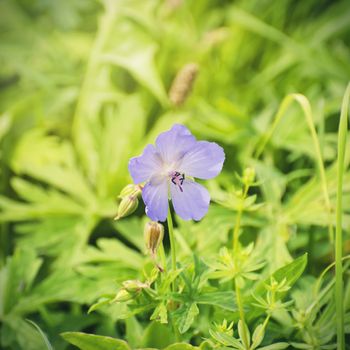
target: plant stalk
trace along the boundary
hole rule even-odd
[[[348,114],[350,94],[350,82],[348,85],[343,99],[339,125],[338,138],[337,178],[337,188],[336,211],[336,224],[335,247],[335,292],[336,314],[337,336],[337,349],[341,350],[345,349],[344,325],[343,288],[343,269],[342,260],[343,248],[342,225],[343,206],[342,199],[343,181],[345,158],[345,154],[347,138],[348,120]]]
[[[236,219],[233,235],[233,254],[235,260],[238,252],[239,242],[239,233],[241,225],[241,219],[243,211],[244,201],[247,195],[249,187],[247,184],[245,184],[241,201],[240,206],[238,209]],[[236,298],[237,304],[239,309],[240,319],[243,325],[242,330],[243,328],[243,342],[248,349],[248,337],[246,333],[245,325],[245,321],[243,305],[240,290],[237,281],[235,281],[235,288]]]
[[[170,208],[168,210],[167,222],[168,226],[169,237],[170,241],[171,255],[171,263],[173,273],[175,270],[176,272],[176,254],[175,239],[173,229],[173,223]],[[172,283],[172,290],[175,291],[176,287],[175,283],[175,279]]]

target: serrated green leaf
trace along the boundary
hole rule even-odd
[[[175,320],[175,322],[181,334],[185,333],[191,326],[194,321],[195,317],[199,314],[199,310],[196,304],[197,303],[188,303],[184,304],[172,314]]]

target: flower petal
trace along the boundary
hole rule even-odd
[[[225,155],[222,147],[213,142],[202,141],[198,141],[183,157],[179,167],[178,171],[186,174],[184,175],[204,179],[208,179],[212,178],[216,176],[221,172],[223,164],[225,159]]]
[[[130,173],[135,184],[140,184],[138,183],[144,182],[150,179],[152,175],[160,171],[162,163],[159,155],[156,150],[154,146],[149,144],[145,147],[144,151],[141,156],[131,158],[129,162],[128,167]]]
[[[171,194],[173,205],[175,211],[182,219],[187,220],[193,219],[197,221],[203,218],[203,216],[207,213],[209,205],[210,199],[209,193],[206,188],[199,184],[193,181],[187,179],[183,182],[182,187],[183,191],[181,192],[180,188],[172,183],[170,187],[171,189]]]
[[[157,137],[156,142],[156,148],[165,163],[169,164],[174,163],[175,165],[190,148],[195,144],[196,140],[195,138],[185,126],[179,124],[175,124],[171,129],[167,131],[162,133]]]
[[[165,221],[167,217],[168,209],[168,178],[159,176],[154,176],[145,186],[142,191],[142,197],[144,202],[146,206],[146,212],[147,216],[151,218],[151,220],[156,221]]]

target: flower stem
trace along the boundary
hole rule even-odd
[[[161,262],[162,267],[165,272],[166,270],[166,259],[164,249],[163,243],[162,241],[159,247],[159,254]]]
[[[241,225],[241,219],[243,211],[244,199],[245,201],[248,191],[249,187],[248,185],[244,185],[244,188],[242,197],[240,205],[237,212],[236,220],[234,228],[233,237],[233,251],[235,256],[238,251],[239,236],[239,232]]]
[[[233,235],[233,250],[234,258],[236,261],[238,252],[239,242],[239,233],[241,225],[241,219],[243,211],[244,205],[244,201],[247,195],[249,186],[245,183],[240,205],[237,212],[236,220]],[[248,337],[246,333],[245,325],[245,321],[243,305],[241,297],[240,289],[238,285],[237,281],[235,281],[235,288],[236,298],[237,304],[239,309],[240,319],[243,325],[242,330],[243,328],[243,342],[248,350]]]
[[[248,337],[246,333],[245,322],[244,312],[243,305],[242,301],[239,287],[237,283],[235,281],[235,288],[236,298],[237,304],[239,309],[240,319],[242,323],[243,335],[243,342],[246,348],[247,350],[248,348]]]
[[[345,151],[347,142],[348,116],[350,93],[350,83],[347,87],[343,100],[339,125],[338,138],[338,148],[337,171],[337,189],[336,212],[336,226],[335,249],[335,294],[337,329],[337,349],[341,350],[345,349],[344,326],[343,289],[343,276],[342,255],[343,251],[342,226],[342,217],[343,213],[342,206],[342,199],[343,181],[345,157]]]
[[[175,270],[176,272],[176,251],[174,234],[173,229],[173,223],[170,209],[169,207],[168,213],[167,220],[169,236],[170,240],[171,256],[171,263],[173,273]],[[176,287],[175,284],[175,279],[172,283],[172,289],[174,292]]]

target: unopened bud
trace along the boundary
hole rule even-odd
[[[143,289],[148,287],[148,284],[140,282],[141,281],[135,280],[127,280],[122,283],[122,284],[125,290],[130,293],[132,294],[140,292]]]
[[[120,289],[115,297],[112,301],[113,302],[125,302],[130,300],[134,297],[125,289],[123,288],[121,289]]]
[[[157,222],[151,221],[145,225],[144,234],[145,243],[147,248],[154,257],[157,251],[157,250],[163,239],[164,233],[164,229],[163,225]]]
[[[249,167],[245,169],[243,173],[243,181],[244,183],[249,185],[253,183],[255,179],[255,169],[250,167]]]
[[[179,71],[174,80],[171,86],[169,93],[169,99],[175,106],[179,106],[183,105],[191,91],[195,80],[197,76],[198,72],[198,65],[194,63],[188,63]]]
[[[118,220],[131,214],[137,209],[139,202],[139,201],[136,195],[129,195],[124,197],[123,197],[119,205],[118,209],[117,214],[114,219],[114,220]]]
[[[138,196],[141,192],[142,191],[142,187],[141,185],[129,184],[123,188],[118,196],[118,198],[123,198],[130,195],[134,195]]]

